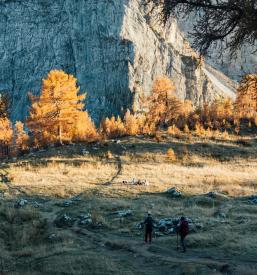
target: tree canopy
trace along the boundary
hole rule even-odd
[[[171,15],[175,15],[179,17],[185,17],[194,12],[197,16],[196,22],[193,29],[192,35],[194,39],[193,46],[199,50],[202,54],[206,53],[211,45],[217,45],[217,42],[225,43],[230,52],[233,54],[244,44],[248,44],[255,45],[257,37],[257,0],[176,0],[145,0],[146,5],[151,5],[152,7],[150,14],[153,14],[154,10],[158,9],[157,16],[164,23],[169,19]]]

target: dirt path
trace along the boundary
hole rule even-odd
[[[193,266],[202,270],[206,270],[206,273],[198,273],[201,274],[238,274],[236,270],[252,269],[256,271],[257,266],[255,262],[247,261],[240,261],[230,258],[225,259],[213,258],[215,257],[205,255],[198,251],[190,250],[186,253],[181,253],[173,249],[164,248],[160,241],[156,240],[150,245],[138,240],[124,236],[114,235],[109,232],[98,233],[89,231],[89,230],[77,228],[73,231],[80,235],[82,239],[86,239],[91,242],[98,244],[98,248],[99,253],[112,255],[112,257],[123,258],[130,262],[135,267],[141,269],[143,264],[146,274],[165,274],[166,269],[171,272],[171,267],[175,268],[171,273],[167,274],[196,274],[185,271],[190,269],[191,270]],[[184,270],[185,273],[180,273]]]

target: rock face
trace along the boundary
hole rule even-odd
[[[195,53],[190,47],[187,41],[179,30],[176,22],[172,19],[164,28],[148,19],[138,0],[28,0],[24,1],[14,0],[1,0],[0,5],[0,91],[8,92],[11,97],[11,108],[12,119],[25,119],[30,103],[26,94],[30,91],[38,95],[40,91],[41,81],[51,69],[61,69],[76,76],[82,91],[88,92],[87,107],[90,111],[93,118],[98,122],[103,115],[121,114],[128,108],[134,107],[139,108],[139,95],[149,93],[154,78],[159,75],[168,75],[174,79],[179,97],[190,99],[196,104],[212,99],[216,94],[222,92],[213,81],[198,64]]]

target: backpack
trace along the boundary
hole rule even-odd
[[[151,217],[147,217],[145,220],[145,222],[144,222],[147,228],[152,228],[153,226],[153,219]]]
[[[188,221],[184,220],[186,221],[182,221],[180,227],[180,231],[181,235],[185,236],[188,235],[189,231],[189,226]]]

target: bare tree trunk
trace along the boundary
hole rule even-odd
[[[61,121],[59,121],[59,125],[58,129],[59,135],[59,141],[61,145],[63,145],[62,140],[62,130]]]

